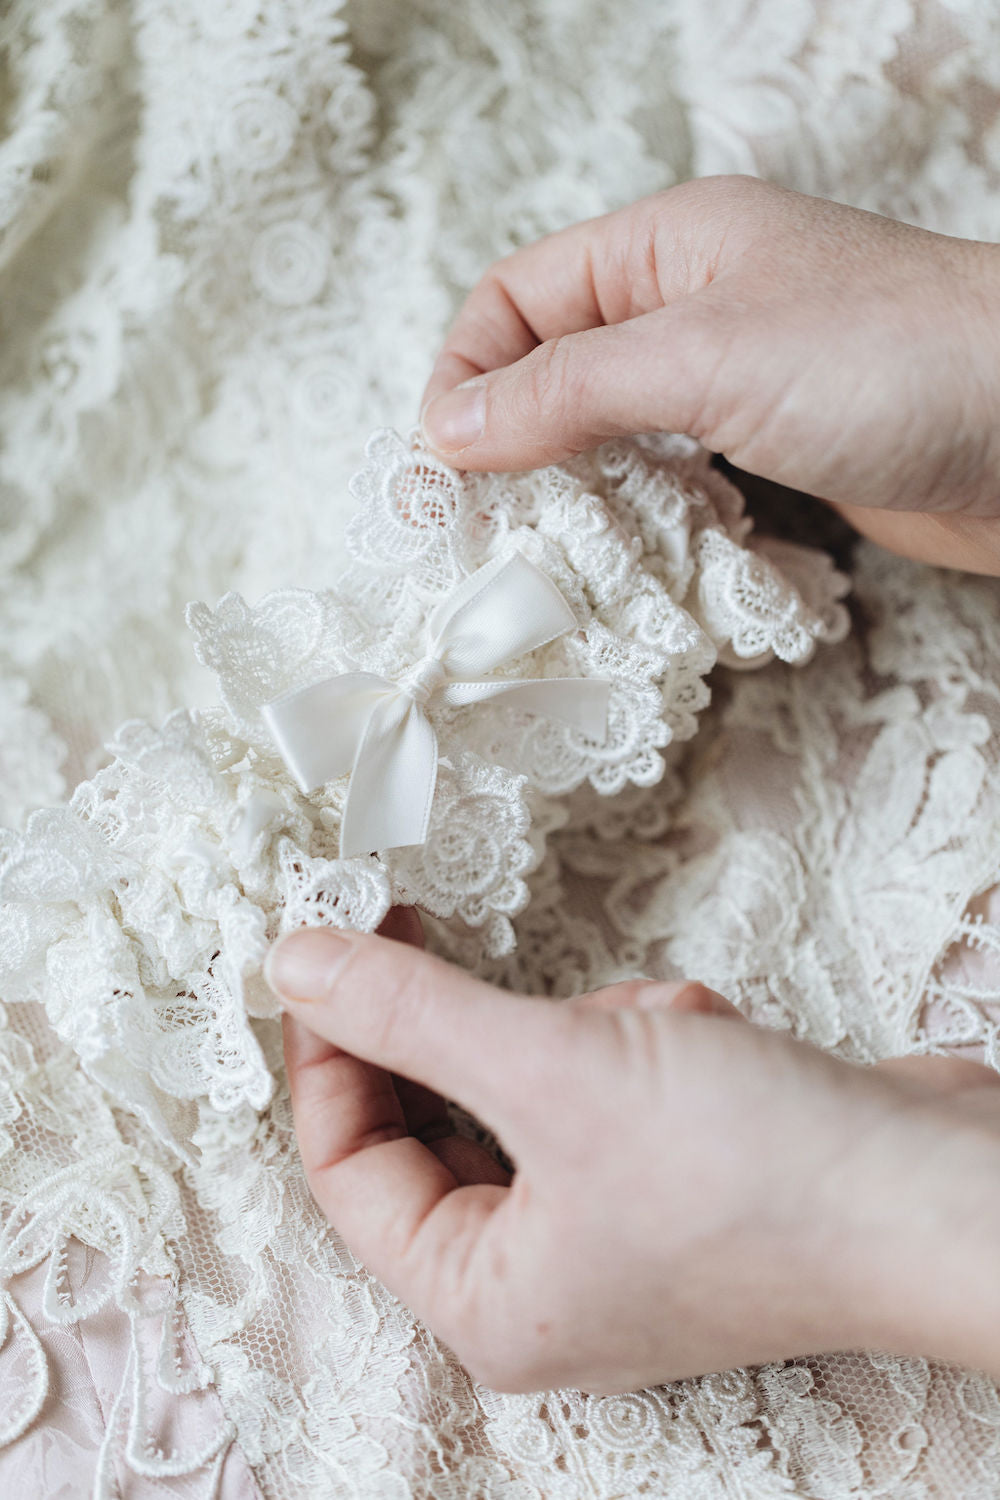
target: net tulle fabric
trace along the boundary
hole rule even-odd
[[[862,1352],[712,1376],[622,1397],[500,1396],[473,1385],[447,1352],[357,1264],[311,1205],[296,1158],[276,1027],[258,969],[267,938],[297,920],[372,925],[391,899],[420,901],[434,947],[497,981],[559,996],[638,972],[703,979],[752,1015],[861,1060],[955,1047],[997,1064],[1000,1007],[1000,610],[997,583],[925,570],[860,545],[850,557],[852,630],[843,636],[838,582],[825,553],[750,532],[739,496],[689,444],[662,439],[610,446],[578,464],[510,480],[458,478],[387,433],[362,450],[375,422],[406,431],[442,330],[462,289],[503,250],[693,173],[742,169],[959,234],[998,238],[1000,34],[988,6],[856,0],[715,0],[705,5],[445,5],[436,0],[264,0],[264,4],[58,0],[8,9],[0,165],[0,271],[6,319],[0,366],[0,810],[4,823],[0,1072],[1,1472],[15,1494],[429,1497],[434,1500],[618,1497],[992,1498],[1000,1489],[1000,1400],[981,1375]],[[611,755],[470,711],[439,793],[460,857],[410,851],[333,870],[340,790],[301,799],[254,722],[275,667],[339,670],[338,648],[386,650],[380,610],[404,629],[452,579],[511,543],[523,548],[565,591],[588,641],[575,665],[626,685]]]

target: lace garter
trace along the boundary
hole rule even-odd
[[[237,594],[187,610],[198,658],[218,676],[222,703],[211,710],[174,712],[160,728],[126,722],[108,747],[114,759],[60,808],[36,811],[23,834],[0,834],[0,980],[6,999],[39,1002],[95,1078],[185,1156],[202,1102],[219,1112],[266,1105],[271,1094],[274,1003],[260,972],[270,941],[303,922],[373,931],[393,904],[411,904],[479,935],[486,956],[508,954],[548,834],[568,817],[563,798],[587,781],[602,795],[657,783],[666,746],[693,736],[712,667],[806,662],[818,642],[839,640],[846,631],[845,582],[822,552],[754,536],[740,496],[692,441],[671,436],[616,442],[566,465],[513,476],[459,474],[411,440],[380,430],[368,442],[365,466],[351,484],[359,508],[348,530],[349,570],[326,591],[278,590],[251,607]],[[367,844],[341,849],[352,778],[346,765],[310,793],[303,791],[277,748],[272,707],[347,673],[403,687],[437,759],[423,767],[423,840],[368,852]],[[512,631],[517,653],[492,652],[479,698],[441,691],[442,667],[427,657],[427,629],[479,570],[492,577],[507,559],[548,589],[559,633]],[[592,714],[557,714],[556,698],[568,689],[602,696],[599,733]]]

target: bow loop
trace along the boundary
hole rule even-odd
[[[345,673],[293,691],[266,705],[261,711],[282,757],[304,794],[350,769],[351,780],[342,816],[340,854],[344,858],[380,849],[423,843],[427,835],[438,764],[437,736],[424,710],[438,693],[447,705],[459,707],[500,697],[527,712],[550,714],[595,739],[605,734],[610,683],[586,678],[487,679],[489,672],[575,628],[575,615],[553,581],[518,552],[499,557],[464,579],[433,611],[428,622],[424,656],[395,682],[369,673]]]
[[[553,581],[518,551],[505,553],[466,577],[433,611],[427,624],[428,652],[441,658],[451,679],[466,681],[482,679],[507,662],[516,659],[576,627],[573,611]]]

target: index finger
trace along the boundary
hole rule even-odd
[[[559,1047],[566,1022],[545,1002],[501,991],[431,955],[375,935],[308,926],[285,936],[273,948],[264,971],[285,1005],[310,1030],[351,1055],[422,1084],[459,1103],[496,1132],[516,1154],[533,1129],[548,1078],[550,1059]]]
[[[505,1172],[482,1151],[479,1164],[482,1181],[464,1187],[435,1152],[408,1134],[387,1074],[341,1050],[286,1014],[283,1018],[285,1053],[296,1132],[306,1178],[317,1204],[354,1253],[396,1296],[443,1334],[461,1318],[463,1305],[476,1294],[471,1276],[477,1247],[507,1195]]]
[[[624,321],[658,309],[668,301],[705,284],[709,274],[703,262],[689,253],[690,195],[683,185],[611,213],[573,225],[519,250],[494,265],[471,292],[450,331],[422,397],[421,406],[464,381],[519,360],[550,339]]]
[[[518,361],[548,339],[621,320],[662,304],[654,274],[643,273],[640,239],[647,231],[648,210],[641,204],[571,226],[514,253],[490,268],[466,299],[440,353],[422,397],[421,408],[438,395],[468,379]]]

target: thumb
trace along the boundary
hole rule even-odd
[[[703,409],[711,372],[718,367],[720,322],[713,306],[696,295],[625,322],[593,328],[548,340],[514,363],[472,379],[431,399],[420,416],[425,439],[434,451],[458,468],[477,470],[522,470],[564,460],[614,437],[652,431],[674,431],[704,437]]]
[[[313,1033],[354,1056],[435,1089],[465,1107],[501,1133],[510,1130],[542,1094],[539,1074],[551,1054],[550,1039],[561,1019],[543,1002],[500,991],[431,955],[385,937],[321,928],[302,928],[281,939],[270,952],[264,974],[290,1014]]]

